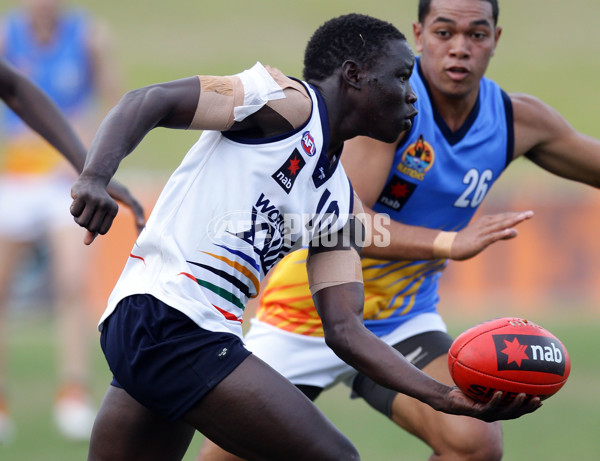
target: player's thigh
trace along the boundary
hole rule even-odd
[[[12,282],[15,269],[27,249],[28,243],[16,241],[0,234],[0,308],[4,303]]]
[[[91,262],[91,253],[97,249],[83,245],[83,233],[75,224],[52,232],[49,236],[51,277],[61,304],[76,304],[79,309],[87,286],[86,284]]]
[[[428,443],[435,451],[440,452],[446,450],[471,452],[476,449],[476,445],[494,446],[501,443],[501,430],[500,423],[486,423],[477,419],[463,416],[452,415],[437,411],[425,404],[415,399],[402,394],[397,394],[392,403],[392,419],[399,425]],[[447,363],[447,354],[438,357],[423,367],[423,371],[437,380],[448,385],[453,385]]]
[[[286,379],[257,357],[252,354],[213,389],[182,419],[195,427],[213,441],[228,451],[249,460],[329,460],[334,461],[359,459],[357,452],[350,441],[332,424],[314,404]]]
[[[92,432],[89,449],[88,461],[155,461],[181,460],[184,455],[194,434],[194,428],[180,421],[172,422],[162,418],[139,403],[124,390],[118,387],[110,386],[99,409]]]

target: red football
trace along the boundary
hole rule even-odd
[[[545,399],[556,393],[566,382],[570,372],[570,359],[566,348],[555,336],[540,326],[521,318],[506,317],[493,320],[474,326],[458,336],[453,343],[448,355],[449,370],[453,380],[462,391],[475,400],[487,403],[497,389],[504,392],[502,403],[509,403],[519,392]]]

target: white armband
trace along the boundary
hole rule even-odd
[[[280,85],[275,81],[271,75],[259,61],[252,68],[235,75],[241,80],[244,91],[244,100],[243,105],[234,107],[234,121],[239,122],[261,109],[266,104],[271,100],[276,100],[285,98],[284,92]]]

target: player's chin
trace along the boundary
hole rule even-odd
[[[379,129],[377,133],[371,132],[369,136],[383,142],[390,143],[397,141],[399,137],[402,133],[411,129],[412,125],[412,119],[408,118],[402,120],[392,128],[384,131]],[[378,128],[387,128],[391,127],[391,124],[387,126],[381,126]]]
[[[404,132],[409,130],[412,128],[413,120],[414,117],[410,117],[403,120],[403,126],[401,132]]]

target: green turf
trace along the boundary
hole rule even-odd
[[[595,396],[600,384],[600,370],[597,365],[597,352],[600,348],[600,322],[593,318],[572,318],[567,320],[556,317],[542,323],[562,340],[568,349],[572,360],[572,371],[568,382],[558,394],[547,401],[537,413],[504,423],[506,461],[545,460],[549,461],[580,460],[595,460],[600,452],[600,441],[597,436],[600,402]],[[4,461],[72,461],[85,459],[87,447],[85,443],[72,443],[61,438],[52,424],[51,411],[56,379],[53,349],[53,331],[49,316],[36,314],[14,318],[9,322],[9,350],[8,389],[19,434],[13,444],[0,448],[0,459]],[[365,461],[422,460],[427,458],[429,451],[423,443],[399,430],[385,418],[371,409],[363,401],[349,400],[347,387],[339,386],[321,395],[317,403],[339,428],[353,440]],[[94,355],[93,390],[95,401],[99,403],[110,379],[110,375],[97,346]],[[450,321],[452,334],[457,334],[475,321]],[[199,434],[194,440],[185,460],[193,460],[201,442]]]

